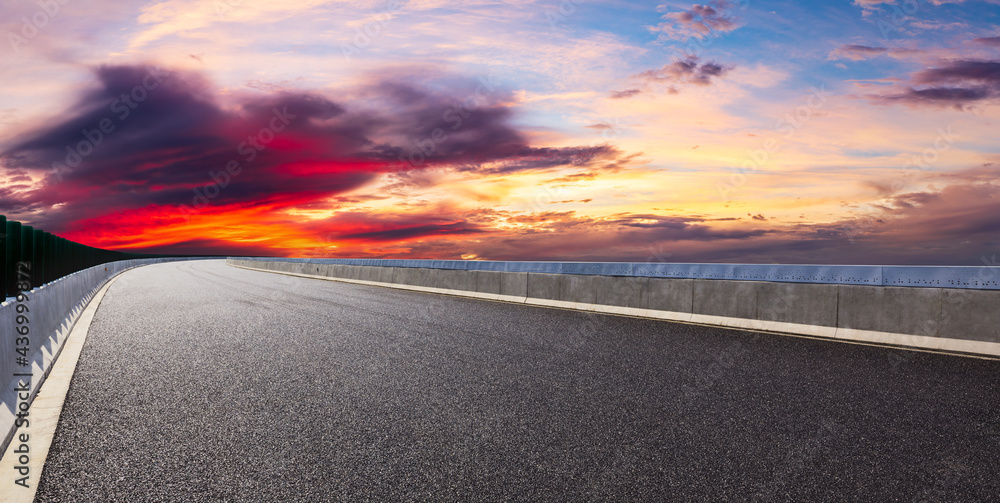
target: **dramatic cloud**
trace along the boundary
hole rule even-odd
[[[867,16],[879,8],[880,5],[885,4],[891,4],[895,3],[895,0],[854,0],[853,4],[860,7],[863,11],[863,15]]]
[[[466,165],[458,168],[458,171],[472,171],[485,174],[503,174],[523,171],[549,168],[555,166],[587,166],[599,161],[611,161],[619,157],[619,151],[610,145],[599,145],[586,147],[540,148],[525,147],[514,152],[508,158],[475,165]]]
[[[733,68],[713,62],[699,63],[699,58],[691,56],[683,60],[677,60],[658,69],[647,70],[631,77],[645,83],[660,84],[667,84],[669,92],[674,93],[678,92],[676,85],[681,84],[691,84],[703,86],[710,85],[714,79],[721,78]],[[636,92],[628,95],[637,94],[639,90],[630,90]],[[612,95],[613,98],[625,97]]]
[[[382,243],[391,242],[396,243],[417,238],[436,238],[487,233],[488,228],[460,219],[452,219],[444,216],[421,213],[412,213],[404,215],[374,215],[358,211],[344,211],[333,217],[312,222],[305,226],[309,231],[331,242],[345,242]]]
[[[913,81],[919,84],[935,85],[940,84],[960,84],[971,83],[995,86],[1000,82],[1000,62],[994,61],[954,61],[945,66],[923,70],[913,76]]]
[[[1000,36],[991,37],[979,38],[974,39],[974,42],[979,44],[996,47],[1000,47]]]
[[[888,49],[883,47],[872,47],[860,45],[843,45],[830,53],[829,58],[833,60],[838,59],[863,60],[884,55],[888,53]]]
[[[897,4],[897,0],[854,0],[854,4],[862,7],[863,8],[873,8],[880,5],[886,4],[890,5]],[[960,4],[965,2],[967,0],[929,0],[930,4],[937,6],[945,4]],[[989,3],[994,3],[998,0],[985,0]]]
[[[889,48],[878,46],[851,45],[843,45],[830,52],[827,58],[829,60],[851,60],[856,61],[867,60],[885,56],[903,60],[921,58],[927,55],[928,51],[920,49],[903,48],[899,47]]]
[[[13,182],[31,182],[32,178],[29,176],[27,171],[11,169],[6,171],[6,178],[8,183]]]
[[[365,229],[365,239],[421,234],[425,239],[376,249],[364,248],[368,254],[386,258],[418,257],[491,259],[496,260],[589,260],[703,262],[867,264],[911,264],[996,265],[995,249],[1000,229],[1000,201],[996,197],[1000,172],[994,165],[977,169],[933,176],[941,190],[898,194],[868,205],[855,215],[832,223],[780,224],[760,213],[741,218],[716,218],[642,213],[623,213],[600,217],[586,216],[573,211],[543,211],[524,213],[487,209],[455,214],[449,218],[411,215],[378,218],[356,212],[314,224],[334,228],[345,226]],[[333,252],[348,257],[360,249],[342,246]],[[472,234],[475,239],[457,239],[450,234]],[[434,225],[420,225],[421,220]]]
[[[1000,171],[994,165],[956,173],[936,175],[935,179],[944,185],[940,190],[905,193],[889,198],[884,205],[875,205],[876,210],[873,214],[842,222],[836,227],[841,236],[848,237],[859,248],[868,250],[887,263],[894,261],[901,263],[946,263],[980,265],[984,254],[995,253],[1000,227],[1000,200],[996,196],[1000,187]]]
[[[619,99],[632,97],[637,95],[643,92],[639,89],[628,89],[626,90],[613,92],[610,97],[614,99]]]
[[[662,260],[664,255],[677,262],[808,263],[845,264],[914,264],[997,265],[996,248],[1000,227],[1000,200],[996,196],[1000,188],[1000,170],[995,165],[982,168],[934,176],[942,190],[898,194],[854,216],[832,223],[781,225],[759,213],[744,219],[718,221],[709,218],[627,213],[603,218],[588,217],[571,212],[547,212],[521,216],[491,211],[490,217],[499,222],[531,224],[527,230],[481,236],[473,243],[455,241],[419,244],[405,253],[421,253],[432,249],[441,256],[473,255],[482,259],[514,260],[525,257],[553,260],[626,260],[635,261]],[[542,239],[547,234],[559,235],[559,239]]]
[[[667,13],[662,17],[667,21],[650,28],[651,32],[659,32],[663,38],[675,40],[683,40],[691,38],[702,39],[722,33],[732,32],[740,26],[731,11],[735,4],[727,0],[715,0],[706,5],[696,4],[692,5],[690,9]],[[745,7],[745,2],[737,2],[741,7]],[[666,6],[660,6],[661,10]]]
[[[274,209],[306,206],[367,184],[378,174],[444,167],[486,174],[548,169],[562,164],[577,166],[614,159],[618,153],[610,146],[554,148],[533,148],[511,122],[510,96],[488,82],[449,77],[433,82],[422,82],[419,75],[369,80],[362,89],[344,90],[341,99],[313,92],[284,91],[236,96],[236,103],[221,103],[208,82],[198,74],[137,66],[104,66],[96,69],[97,84],[58,118],[26,133],[0,155],[0,160],[9,170],[8,182],[27,181],[28,174],[42,180],[30,187],[5,187],[0,193],[0,213],[25,215],[54,232],[92,228],[94,222],[112,225],[106,216],[143,210],[144,217],[170,218],[204,212],[210,208],[268,207]]]
[[[914,105],[937,105],[950,106],[961,109],[976,103],[990,101],[1000,98],[1000,61],[957,60],[947,62],[942,66],[923,70],[911,75],[908,86],[899,91],[869,96],[875,103],[882,104],[904,103]]]
[[[358,2],[245,0],[231,9],[200,0],[153,1],[124,8],[112,1],[63,2],[56,16],[32,2],[6,2],[0,22],[6,37],[19,36],[0,66],[0,213],[90,245],[155,252],[360,257],[644,260],[829,263],[977,263],[981,254],[1000,248],[994,223],[997,169],[984,167],[973,176],[963,168],[999,161],[992,126],[999,118],[997,0],[883,0],[758,4],[745,1],[682,0],[620,7],[606,3],[552,2],[533,10],[507,2],[438,2]],[[153,72],[137,56],[172,68]]]

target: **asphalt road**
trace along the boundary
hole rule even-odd
[[[39,486],[37,501],[659,501],[663,500],[798,501],[986,501],[1000,494],[1000,362],[409,292],[242,270],[215,260],[147,266],[124,273],[107,293],[92,324]]]

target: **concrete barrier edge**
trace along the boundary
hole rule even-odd
[[[839,327],[725,316],[619,306],[523,296],[504,295],[426,286],[353,279],[256,267],[231,259],[226,261],[231,266],[249,270],[278,273],[308,278],[384,287],[423,292],[558,308],[631,316],[772,333],[814,337],[849,342],[897,346],[930,350],[994,356],[1000,356],[1000,343],[988,341],[959,339],[935,336],[926,336]],[[375,267],[371,266],[352,266],[357,267]],[[753,290],[757,287],[747,287]]]

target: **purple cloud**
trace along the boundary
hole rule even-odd
[[[911,74],[907,86],[894,92],[867,96],[875,103],[884,105],[898,103],[913,105],[925,105],[948,106],[963,109],[975,103],[990,101],[1000,98],[1000,61],[964,60],[955,60],[938,67],[930,68]]]
[[[691,56],[683,60],[677,60],[658,69],[647,70],[632,77],[646,82],[671,84],[671,89],[676,93],[676,89],[672,84],[693,84],[703,86],[710,85],[714,79],[720,78],[733,68],[713,62],[699,63],[699,58]]]
[[[703,39],[717,33],[725,33],[730,32],[740,27],[735,17],[731,14],[732,2],[725,0],[715,0],[706,5],[700,4],[693,4],[690,9],[667,13],[662,17],[667,21],[649,29],[652,31],[661,33],[663,37],[676,40],[682,40],[692,38]]]
[[[836,49],[829,54],[829,59],[848,59],[856,61],[869,59],[887,54],[890,51],[884,47],[873,47],[853,44],[851,45],[844,45]]]

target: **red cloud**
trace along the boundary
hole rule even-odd
[[[27,181],[29,173],[45,179],[34,186],[6,186],[0,194],[0,211],[92,244],[108,246],[160,246],[162,239],[144,242],[134,237],[146,234],[139,223],[146,218],[217,218],[220,226],[234,221],[216,210],[255,207],[277,211],[320,203],[369,183],[380,173],[449,166],[466,171],[503,172],[550,169],[564,164],[583,166],[616,158],[618,152],[609,146],[589,147],[539,148],[531,146],[513,122],[509,96],[493,83],[448,76],[424,86],[419,78],[373,78],[362,90],[348,89],[339,97],[307,91],[282,91],[242,96],[236,107],[220,104],[210,83],[201,74],[139,66],[103,66],[95,69],[96,86],[81,95],[76,105],[36,130],[28,131],[0,156],[0,160],[18,180]],[[178,224],[176,240],[186,224]]]

